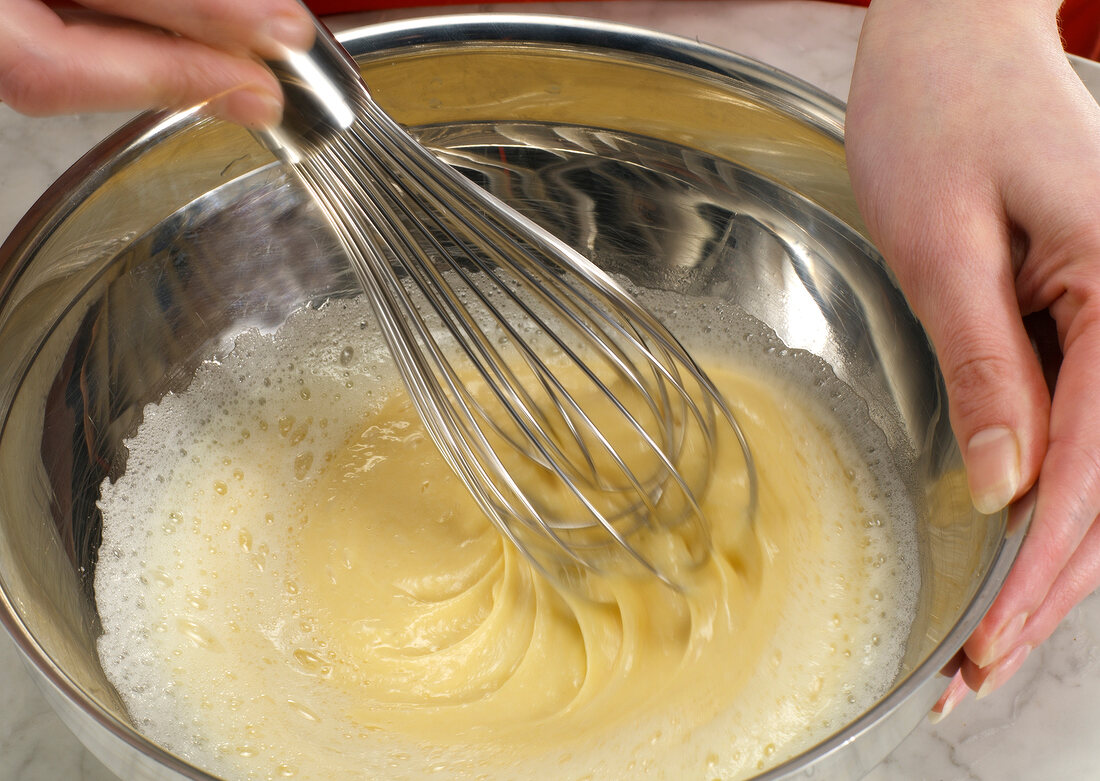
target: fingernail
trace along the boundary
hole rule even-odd
[[[315,29],[310,19],[302,14],[277,14],[264,21],[257,34],[268,41],[294,50],[303,51],[308,49],[312,46],[315,33]]]
[[[1012,430],[1002,426],[994,426],[975,433],[968,442],[966,453],[966,463],[971,495],[976,508],[982,513],[989,514],[999,511],[1013,499],[1019,487],[1021,479],[1020,451],[1018,439]]]
[[[997,689],[1019,670],[1026,660],[1032,649],[1030,645],[1022,645],[1016,649],[992,669],[980,686],[976,696],[979,700],[987,696]]]
[[[245,86],[228,92],[209,102],[206,106],[207,113],[253,129],[261,129],[274,126],[280,121],[282,114],[282,104],[275,96],[266,91]]]
[[[943,720],[954,710],[956,706],[964,700],[969,690],[962,678],[961,674],[957,674],[950,683],[939,705],[940,710],[934,710],[929,713],[929,720],[931,724],[936,724]]]
[[[980,667],[985,667],[1004,656],[1019,643],[1019,637],[1027,622],[1028,616],[1025,612],[1005,623],[990,642],[986,653],[972,661]]]

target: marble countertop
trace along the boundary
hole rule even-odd
[[[1002,689],[980,702],[969,699],[938,725],[926,720],[868,778],[872,781],[923,779],[945,781],[1079,780],[1100,778],[1100,750],[1096,746],[1097,726],[1100,722],[1100,596],[1098,592],[1074,609],[1051,639],[1030,656],[1022,670]],[[735,0],[667,3],[638,0],[631,2],[537,3],[521,10],[597,17],[640,25],[723,46],[792,73],[844,99],[863,13],[861,9],[803,0]],[[50,709],[29,676],[11,639],[0,631],[0,781],[49,781],[56,779],[107,781],[114,776],[83,748]],[[6,236],[46,187],[84,152],[127,120],[123,115],[91,115],[43,119],[23,118],[0,104],[0,236]],[[363,22],[365,18],[334,17],[337,28]],[[468,10],[518,10],[515,6],[480,5]],[[392,19],[396,14],[379,13],[368,19]]]

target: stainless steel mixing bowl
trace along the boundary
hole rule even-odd
[[[787,348],[810,351],[826,361],[878,427],[885,458],[898,469],[917,513],[921,587],[918,611],[894,687],[879,703],[811,750],[765,775],[857,778],[883,758],[927,712],[947,682],[939,674],[988,608],[1020,543],[1021,529],[1006,530],[1007,516],[981,517],[970,506],[934,354],[880,259],[864,237],[848,184],[842,141],[843,106],[803,83],[756,63],[688,41],[601,23],[535,17],[473,16],[406,22],[353,31],[344,36],[382,104],[467,173],[613,271],[643,285],[734,304],[771,327]],[[49,190],[0,250],[0,599],[0,616],[59,715],[105,764],[124,778],[205,776],[137,733],[96,658],[97,617],[92,588],[99,536],[98,485],[124,465],[123,440],[139,422],[143,406],[188,381],[195,366],[246,327],[273,328],[296,308],[355,293],[355,285],[310,204],[249,133],[191,113],[143,117],[91,152]]]

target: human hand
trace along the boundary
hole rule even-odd
[[[972,689],[986,695],[1010,677],[1075,604],[1100,584],[1100,410],[1095,396],[1100,383],[1100,109],[1073,72],[1063,52],[1056,25],[1057,0],[875,0],[864,24],[851,92],[847,124],[849,170],[869,230],[934,343],[946,380],[953,428],[962,447],[972,496],[978,509],[991,514],[1035,489],[1032,522],[1015,564],[992,608],[964,647],[958,671],[935,710],[947,713]],[[1036,312],[1054,324],[1061,353],[1051,392],[1024,321]]]
[[[22,114],[41,115],[88,111],[135,110],[158,107],[183,108],[207,101],[207,112],[250,127],[265,127],[277,122],[282,112],[282,92],[275,78],[258,60],[277,56],[282,46],[301,49],[311,45],[314,28],[302,6],[292,0],[87,0],[56,9],[42,0],[0,0],[0,98]]]

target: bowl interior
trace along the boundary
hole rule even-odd
[[[639,284],[737,308],[762,323],[779,346],[819,355],[874,425],[882,456],[894,463],[917,514],[922,586],[919,607],[893,693],[877,708],[885,715],[951,656],[981,615],[1012,551],[1004,546],[1005,519],[979,517],[971,506],[933,352],[876,251],[863,236],[845,170],[839,107],[813,90],[750,62],[680,41],[623,29],[527,19],[487,23],[425,22],[352,32],[345,37],[380,102],[447,160],[611,271]],[[93,579],[99,544],[98,486],[125,467],[124,439],[138,426],[145,405],[188,383],[198,363],[229,348],[234,335],[249,327],[272,330],[296,309],[355,294],[357,287],[312,205],[252,136],[237,128],[189,115],[146,117],[95,150],[52,189],[0,250],[0,351],[8,368],[0,379],[0,577],[5,622],[80,736],[118,770],[137,752],[152,766],[193,772],[139,736],[99,665]],[[793,772],[833,750],[827,746],[779,771]],[[832,743],[838,745],[867,723],[841,728]]]

